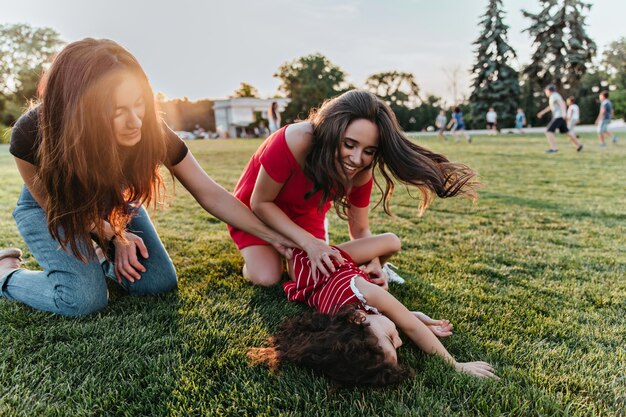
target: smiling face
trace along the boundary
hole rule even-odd
[[[341,143],[338,162],[347,179],[352,179],[357,174],[367,168],[371,165],[377,152],[379,139],[377,125],[370,121],[365,119],[356,119],[348,125]]]
[[[113,129],[116,141],[119,146],[130,147],[136,145],[141,139],[141,129],[146,107],[142,85],[138,77],[130,73],[126,73],[121,75],[121,80],[114,89],[113,96],[114,102]]]
[[[378,342],[383,351],[385,356],[385,360],[393,364],[397,364],[397,354],[396,350],[403,344],[396,327],[394,323],[384,315],[376,314],[365,314],[365,322],[369,324],[369,329],[372,334],[378,338]]]

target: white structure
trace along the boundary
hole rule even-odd
[[[214,100],[213,105],[216,129],[221,137],[239,137],[251,123],[256,121],[255,112],[261,112],[261,116],[266,119],[268,118],[268,110],[272,102],[277,101],[279,109],[282,113],[291,99],[285,98],[262,99],[246,97],[244,98],[234,98],[219,100]]]

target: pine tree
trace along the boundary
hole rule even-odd
[[[510,60],[516,57],[515,51],[507,42],[507,35],[508,27],[503,21],[502,0],[489,0],[489,3],[480,23],[483,29],[479,37],[473,44],[477,45],[476,54],[476,63],[472,69],[473,77],[473,91],[470,97],[472,119],[475,121],[475,127],[481,126],[481,122],[485,120],[485,115],[490,107],[494,107],[498,115],[498,125],[503,126],[511,125],[515,117],[520,91],[518,72],[508,64]]]
[[[596,52],[596,43],[586,34],[584,9],[590,10],[591,5],[580,0],[540,0],[542,10],[535,14],[522,9],[523,15],[533,21],[526,30],[533,38],[534,51],[531,58],[531,62],[524,71],[534,83],[534,91],[541,91],[548,83],[554,83],[562,93],[567,95],[576,93],[582,77]]]

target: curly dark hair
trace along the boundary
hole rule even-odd
[[[392,109],[377,96],[367,91],[351,90],[337,97],[325,101],[319,109],[314,109],[307,120],[313,125],[313,144],[306,158],[304,169],[305,175],[313,180],[314,187],[304,196],[308,198],[320,190],[322,194],[320,210],[327,200],[332,200],[339,216],[346,219],[349,206],[346,195],[351,185],[344,182],[336,162],[347,127],[353,121],[359,119],[369,120],[378,127],[379,145],[372,165],[384,179],[384,191],[375,176],[376,185],[382,192],[381,202],[386,213],[390,214],[389,205],[394,188],[394,180],[403,184],[417,187],[422,195],[420,213],[428,206],[434,195],[442,198],[465,195],[475,199],[478,183],[475,178],[476,173],[466,165],[449,161],[445,156],[429,150],[410,141],[402,130]]]
[[[310,368],[325,375],[334,381],[344,386],[360,386],[364,385],[383,386],[396,384],[414,375],[414,371],[408,367],[387,362],[382,349],[378,344],[378,340],[371,332],[363,314],[352,305],[343,308],[334,315],[312,312],[290,318],[283,323],[279,332],[270,339],[270,347],[249,349],[248,356],[254,364],[263,363],[275,370],[288,363]]]

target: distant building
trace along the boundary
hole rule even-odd
[[[250,126],[259,121],[259,117],[267,120],[268,116],[268,110],[272,102],[276,101],[279,107],[279,111],[283,112],[285,108],[290,101],[288,98],[276,98],[264,99],[245,97],[243,98],[234,98],[219,100],[214,100],[213,105],[216,129],[220,137],[244,137],[248,136]]]

